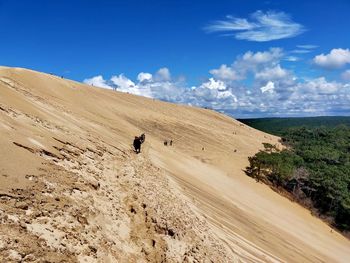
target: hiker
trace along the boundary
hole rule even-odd
[[[172,146],[173,142],[174,141],[170,140],[169,145]]]
[[[168,144],[167,140],[164,141],[164,146],[167,146]]]
[[[141,152],[141,147],[142,141],[141,143],[141,138],[137,136],[135,136],[135,138],[133,142],[133,144],[135,151],[137,154]]]
[[[139,136],[135,136],[133,143],[134,148],[136,153],[140,153],[141,151],[141,144],[145,142],[145,133],[144,133]]]
[[[143,142],[144,144],[145,138],[145,133],[143,133],[143,135],[142,133],[140,137],[139,137],[142,145]]]

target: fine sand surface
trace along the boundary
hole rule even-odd
[[[248,163],[247,158],[261,149],[263,141],[279,146],[278,138],[250,128],[233,119],[210,110],[172,104],[123,93],[92,87],[51,75],[24,69],[0,67],[0,262],[350,262],[350,241],[313,216],[307,210],[279,195],[267,187],[246,176],[244,170]],[[131,149],[133,137],[144,132],[147,136],[140,155],[136,155]],[[173,146],[164,146],[163,141],[173,139]]]

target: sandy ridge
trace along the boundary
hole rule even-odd
[[[170,104],[136,96],[94,88],[53,76],[23,69],[1,67],[0,72],[0,177],[0,262],[41,262],[45,260],[52,262],[346,262],[350,254],[350,245],[348,241],[301,207],[279,196],[266,187],[245,176],[243,170],[247,163],[247,158],[262,147],[262,141],[278,145],[278,138],[252,129],[226,116],[207,110]],[[130,148],[133,135],[146,131],[147,139],[141,155],[135,155]],[[174,139],[173,148],[163,146],[163,139]]]

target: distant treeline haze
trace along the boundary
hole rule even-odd
[[[339,125],[346,125],[350,127],[350,117],[340,116],[325,116],[321,117],[317,117],[283,118],[268,118],[246,119],[238,119],[239,121],[257,129],[273,134],[281,136],[283,135],[287,128],[304,127],[314,128],[323,126],[330,127],[335,127]]]

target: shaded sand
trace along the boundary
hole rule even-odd
[[[307,211],[246,176],[243,171],[248,163],[247,158],[262,148],[262,141],[278,145],[278,138],[252,129],[228,117],[210,110],[188,107],[91,87],[54,76],[23,69],[0,67],[0,221],[0,262],[143,262],[347,262],[350,257],[350,242]],[[146,141],[139,156],[134,154],[131,147],[133,136],[146,132]],[[172,148],[163,146],[165,139],[174,141]]]

